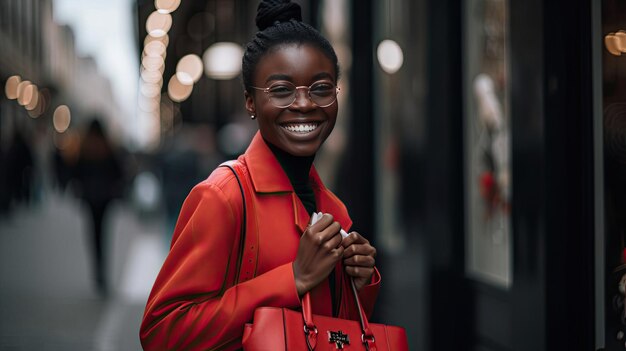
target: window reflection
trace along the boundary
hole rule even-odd
[[[466,178],[465,182],[466,196],[467,273],[476,278],[504,287],[509,287],[512,281],[511,254],[511,228],[510,211],[511,207],[510,130],[510,119],[508,108],[507,72],[508,68],[507,47],[507,0],[472,0],[466,8],[465,87],[465,122]]]

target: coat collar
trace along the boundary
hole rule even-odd
[[[293,188],[285,172],[259,132],[257,132],[251,142],[244,155],[245,161],[250,174],[255,191],[261,193],[270,193],[293,192]]]
[[[287,175],[259,132],[257,132],[253,138],[248,148],[243,156],[250,175],[255,192],[269,194],[291,194],[293,205],[295,222],[298,228],[303,232],[307,227],[311,214],[308,213],[295,193]],[[351,227],[352,222],[344,205],[337,197],[325,187],[313,165],[311,168],[309,176],[316,199],[317,210],[326,213],[330,213],[341,225],[346,231]]]

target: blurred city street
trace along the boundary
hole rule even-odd
[[[313,198],[312,182],[294,177],[312,158],[321,180],[345,206],[356,230],[376,248],[375,263],[381,274],[381,286],[370,322],[405,327],[411,350],[549,351],[626,350],[626,51],[626,0],[526,1],[502,0],[197,0],[0,0],[0,335],[0,351],[141,351],[139,331],[150,290],[166,257],[180,209],[189,192],[223,162],[243,154],[259,130],[284,172],[268,173],[267,178],[286,175],[305,208],[327,207]],[[225,336],[211,319],[217,310],[205,309],[207,333],[196,338],[179,320],[143,339],[163,349],[166,340],[204,347],[214,335]],[[186,257],[201,257],[200,264],[175,272],[174,283],[163,288],[187,300],[185,283],[203,284],[195,278],[206,257],[195,255],[212,240],[199,237],[189,256],[172,256],[175,264],[188,265]],[[250,175],[263,203],[287,189],[262,189]],[[264,223],[293,220],[286,215],[254,210],[254,216],[273,216]],[[209,269],[218,256],[211,252],[205,260]],[[277,165],[253,158],[254,167]],[[215,221],[207,221],[207,235],[212,234]]]
[[[86,228],[87,210],[73,196],[52,192],[30,207],[19,207],[9,215],[0,219],[0,312],[0,350],[141,350],[138,333],[141,317],[150,288],[164,258],[166,247],[162,220],[151,218],[142,220],[128,203],[119,200],[111,205],[105,218],[105,251],[110,285],[108,297],[99,296],[92,279],[93,263]]]
[[[28,207],[22,205],[9,215],[0,219],[0,312],[0,350],[92,350],[97,351],[140,350],[138,332],[146,299],[167,251],[167,238],[164,234],[166,226],[162,216],[141,216],[132,205],[124,200],[117,201],[110,207],[105,220],[105,242],[110,290],[107,297],[100,297],[92,280],[93,265],[87,232],[87,210],[74,196],[53,191],[44,196],[39,202]],[[413,345],[423,345],[425,341],[417,332],[423,325],[424,307],[415,297],[425,294],[422,287],[423,273],[418,269],[408,278],[402,278],[406,267],[420,267],[419,255],[402,255],[403,259],[384,262],[385,280],[377,307],[377,321],[406,326]],[[406,298],[387,298],[395,291],[404,291]],[[403,313],[408,305],[418,313]]]

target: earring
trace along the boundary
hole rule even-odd
[[[251,119],[255,119],[257,117],[255,115],[251,115],[250,117]]]

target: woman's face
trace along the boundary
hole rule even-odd
[[[296,99],[290,106],[282,108],[274,106],[265,92],[258,90],[254,90],[250,93],[246,93],[246,108],[251,115],[255,115],[258,121],[260,132],[266,141],[294,156],[310,156],[316,153],[322,144],[330,134],[335,124],[338,108],[337,101],[326,107],[319,107],[310,100],[307,89],[297,89]],[[308,87],[315,82],[324,82],[336,84],[336,74],[333,63],[324,54],[321,50],[310,45],[290,44],[276,48],[265,55],[258,63],[254,77],[253,85],[261,88],[267,88],[274,84],[289,82],[296,86],[304,86]]]

